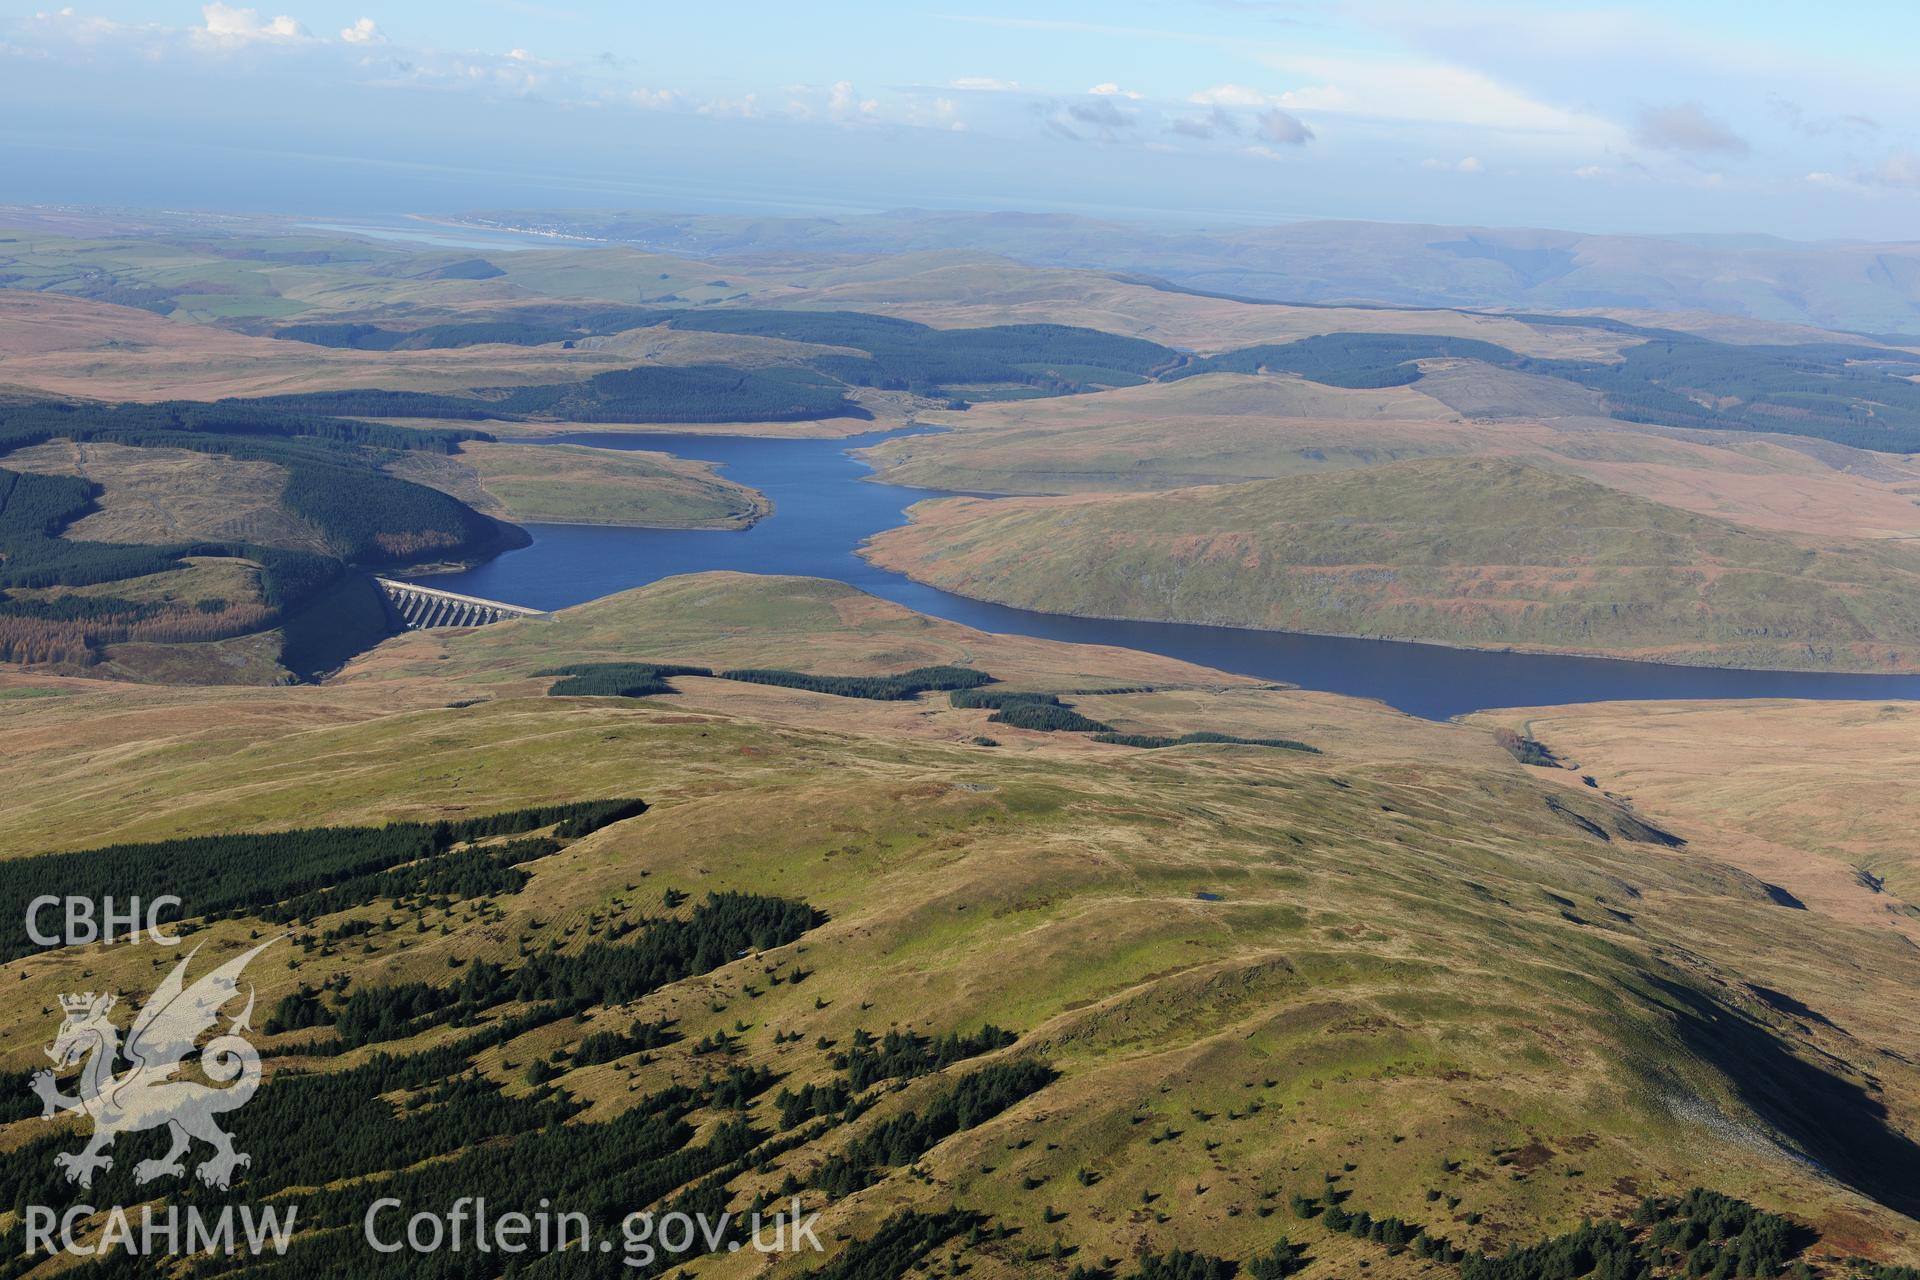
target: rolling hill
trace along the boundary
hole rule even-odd
[[[1858,331],[1920,333],[1920,273],[1913,244],[1803,243],[1762,236],[1620,236],[1555,230],[1329,221],[1223,228],[1163,228],[1049,213],[905,210],[863,216],[795,218],[704,216],[621,210],[519,213],[495,210],[479,215],[494,225],[540,225],[689,256],[916,252],[963,244],[1033,264],[1146,274],[1188,289],[1292,302],[1557,310],[1596,309],[1692,310]]]
[[[1721,665],[1823,669],[1912,669],[1920,659],[1920,615],[1912,607],[1915,569],[1900,544],[1814,541],[1749,529],[1635,498],[1585,480],[1506,461],[1422,460],[1292,478],[1133,496],[936,500],[913,507],[911,525],[877,535],[867,550],[874,561],[949,590],[1026,608],[1089,615],[1619,655]]]
[[[505,520],[673,528],[744,528],[766,514],[769,504],[758,492],[718,476],[711,467],[660,453],[554,444],[538,445],[470,440],[452,455],[404,453],[388,466],[388,472],[446,492],[485,513]]]
[[[795,1195],[817,1209],[834,1274],[896,1274],[923,1257],[993,1277],[1071,1265],[1123,1267],[1179,1247],[1247,1266],[1284,1236],[1303,1249],[1300,1276],[1474,1274],[1490,1255],[1606,1220],[1656,1249],[1649,1218],[1685,1224],[1699,1184],[1789,1217],[1783,1250],[1839,1280],[1850,1256],[1911,1262],[1916,1091],[1910,1003],[1881,996],[1920,977],[1897,935],[1797,907],[1730,858],[1739,848],[1515,761],[1489,727],[1415,722],[1360,702],[1274,689],[1159,658],[973,633],[820,581],[701,574],[543,618],[393,639],[320,688],[205,690],[0,677],[0,895],[47,873],[17,859],[140,857],[166,846],[202,901],[235,904],[189,925],[207,957],[237,955],[274,927],[292,935],[255,970],[267,1071],[260,1101],[234,1117],[253,1158],[230,1195],[303,1206],[287,1268],[341,1266],[372,1197],[486,1193],[497,1212],[544,1194],[601,1220],[657,1204],[745,1207]],[[1147,750],[994,722],[937,694],[892,702],[690,675],[653,699],[551,696],[554,664],[609,661],[783,666],[856,676],[964,661],[1010,689],[1050,689],[1135,735],[1219,730],[1308,741],[1320,754],[1227,744]],[[16,955],[0,1003],[11,1070],[32,1068],[53,996],[82,983],[143,995],[158,976],[138,946]],[[384,870],[312,891],[295,873],[335,856],[327,831],[443,821],[443,851],[423,853],[404,829],[342,848],[393,848]],[[37,1194],[67,1133],[15,1112],[0,1173],[15,1194]],[[1425,1235],[1414,1247],[1345,1225],[1359,1210]],[[355,1274],[419,1274],[420,1260],[360,1251]],[[723,1252],[698,1262],[702,1275],[748,1275],[762,1261]]]

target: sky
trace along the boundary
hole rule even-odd
[[[1099,4],[888,1],[362,0],[242,5],[109,0],[45,9],[0,1],[0,201],[367,215],[520,207],[614,207],[767,214],[851,212],[905,207],[1048,210],[1199,226],[1341,218],[1646,233],[1763,233],[1807,239],[1920,239],[1920,95],[1911,90],[1920,8],[1909,0],[1500,3],[1471,0],[1112,0]]]

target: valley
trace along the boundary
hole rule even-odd
[[[1920,1280],[1920,118],[1912,5],[1663,5],[1624,0],[739,6],[64,0],[0,15],[0,1256],[6,1280]]]
[[[358,1226],[373,1199],[577,1207],[604,1237],[635,1211],[817,1211],[825,1258],[710,1251],[684,1267],[698,1276],[980,1275],[1333,1277],[1905,1280],[1919,1263],[1920,1075],[1910,1057],[1920,902],[1908,862],[1920,432],[1907,342],[1814,329],[1800,318],[1473,311],[1219,298],[1112,270],[946,249],[688,258],[611,244],[512,250],[107,218],[23,223],[0,251],[0,964],[4,964],[0,1232],[19,1242],[28,1207],[81,1195],[54,1162],[80,1127],[40,1121],[32,1083],[63,994],[147,998],[171,958],[134,945],[36,946],[16,923],[43,887],[181,897],[167,921],[206,967],[250,954],[261,1092],[231,1123],[254,1162],[178,1203],[298,1206],[288,1255],[192,1263],[187,1275],[477,1275],[468,1258],[367,1253]],[[376,580],[394,578],[543,611],[480,625],[407,630]],[[84,1192],[100,1205],[166,1198],[133,1180],[161,1136],[130,1134]],[[4,1274],[134,1275],[129,1255]],[[528,1274],[598,1274],[591,1258],[552,1254]]]

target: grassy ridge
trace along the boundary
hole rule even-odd
[[[1124,498],[952,500],[918,506],[913,525],[877,536],[869,552],[877,561],[952,590],[1027,608],[1103,616],[1176,620],[1249,627],[1657,656],[1687,662],[1818,668],[1909,667],[1920,659],[1920,579],[1897,547],[1864,543],[1808,543],[1662,507],[1580,479],[1501,462],[1424,461],[1302,478]]]
[[[515,521],[679,528],[741,528],[764,516],[770,505],[762,494],[714,473],[710,467],[661,454],[572,445],[468,442],[454,455],[402,454],[387,464],[388,473],[444,491],[490,515]]]
[[[1896,1260],[1893,1213],[1920,1164],[1905,1137],[1914,1069],[1879,1049],[1907,1035],[1907,1007],[1859,990],[1865,974],[1903,983],[1915,965],[1901,942],[1783,905],[1697,840],[1684,854],[1632,837],[1625,811],[1595,791],[1536,779],[1477,728],[1410,724],[1347,704],[1125,666],[1127,655],[989,637],[863,602],[847,589],[721,577],[681,579],[589,611],[457,636],[413,634],[326,688],[229,697],[182,689],[8,702],[0,718],[0,813],[10,830],[92,846],[168,831],[182,835],[478,812],[637,792],[655,801],[644,817],[504,868],[460,856],[404,862],[334,900],[303,899],[300,940],[248,974],[285,1029],[262,1042],[277,1070],[255,1106],[262,1142],[239,1194],[350,1177],[303,1200],[317,1223],[352,1225],[380,1186],[429,1202],[483,1191],[504,1207],[528,1184],[597,1216],[648,1204],[746,1205],[800,1195],[826,1230],[894,1257],[882,1220],[962,1206],[985,1224],[951,1246],[981,1275],[1079,1259],[1187,1252],[1249,1263],[1286,1232],[1307,1246],[1306,1280],[1393,1269],[1391,1244],[1280,1217],[1293,1196],[1424,1228],[1471,1256],[1506,1252],[1704,1184],[1824,1229],[1843,1223],[1847,1249]],[[518,696],[544,687],[525,673],[557,660],[606,661],[602,635],[728,667],[768,642],[827,671],[903,671],[910,644],[963,643],[984,669],[1097,699],[1103,719],[1125,722],[1178,691],[1190,701],[1159,737],[1231,722],[1240,738],[1279,739],[1309,720],[1328,750],[1120,750],[1038,733],[990,753],[965,745],[974,712],[690,680],[670,705]],[[0,1068],[30,1069],[54,994],[87,986],[145,994],[159,977],[146,951],[125,947],[33,955],[9,966],[0,1020],[20,1050]],[[708,892],[809,904],[788,928],[693,935]],[[0,1173],[30,1196],[55,1178],[46,1131],[26,1117]],[[1393,761],[1343,728],[1354,716],[1425,744]],[[255,945],[256,919],[208,922],[207,959]],[[98,763],[81,798],[52,785],[75,751]],[[324,1099],[332,1137],[315,1133],[304,1099]],[[317,1231],[300,1247],[314,1263],[339,1246]],[[1788,1141],[1819,1165],[1769,1154]],[[1797,1006],[1849,1029],[1831,1035]]]

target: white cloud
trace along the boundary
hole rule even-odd
[[[1742,106],[1742,124],[1759,129],[1755,108],[1762,104],[1779,125],[1809,138],[1831,135],[1857,143],[1885,129],[1910,128],[1913,94],[1905,46],[1866,16],[1873,6],[1747,6],[1770,20],[1725,20],[1705,14],[1706,5],[1671,4],[1652,6],[1597,2],[1549,4],[1519,0],[1361,0],[1368,23],[1449,62],[1478,68],[1551,102],[1589,104],[1586,112],[1632,122],[1636,96],[1687,93]],[[1800,21],[1772,19],[1791,10]]]
[[[1618,141],[1619,129],[1595,116],[1557,107],[1509,87],[1480,72],[1451,64],[1414,58],[1372,58],[1344,55],[1272,54],[1260,60],[1277,71],[1312,83],[1308,86],[1270,99],[1275,105],[1421,123],[1461,125],[1518,134],[1555,134],[1601,143]]]
[[[828,96],[828,111],[835,120],[846,121],[872,119],[878,115],[880,106],[876,99],[859,97],[850,81],[842,80],[831,86]]]
[[[342,41],[351,44],[385,43],[385,37],[374,20],[368,17],[361,17],[352,25],[341,30],[339,36]]]
[[[1577,168],[1573,172],[1573,176],[1585,180],[1598,180],[1610,178],[1616,176],[1614,170],[1605,166],[1591,164]]]
[[[1436,159],[1423,160],[1420,167],[1430,171],[1449,172],[1468,175],[1477,175],[1485,172],[1485,164],[1476,156],[1468,156],[1455,161],[1448,161]]]
[[[1140,100],[1143,96],[1140,92],[1123,88],[1113,82],[1105,82],[1094,86],[1087,91],[1089,94],[1104,96],[1118,96],[1133,100]]]
[[[1290,110],[1325,111],[1347,111],[1354,107],[1353,96],[1347,92],[1330,84],[1308,86],[1275,93],[1268,93],[1241,85],[1229,83],[1215,86],[1190,95],[1187,101],[1201,105],[1240,107],[1278,107]]]
[[[1265,106],[1272,102],[1277,103],[1267,95],[1257,90],[1234,84],[1223,84],[1191,94],[1189,101],[1199,105],[1238,106]]]
[[[257,9],[230,6],[216,1],[204,6],[202,10],[204,25],[199,34],[222,43],[245,43],[257,41],[283,41],[309,38],[305,28],[290,16],[280,15],[263,21]]]
[[[717,98],[699,104],[695,109],[698,115],[749,119],[761,116],[761,108],[758,94],[750,92],[738,98]]]

